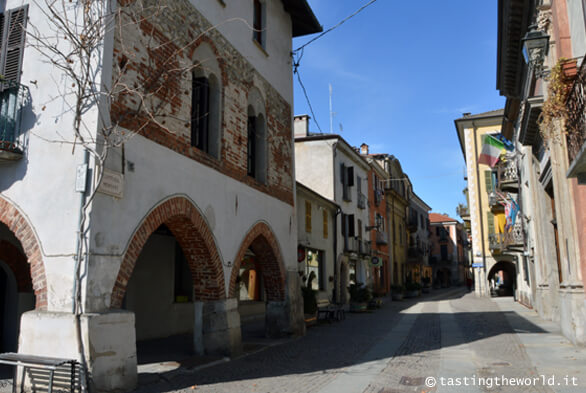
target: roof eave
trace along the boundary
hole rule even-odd
[[[323,27],[319,23],[315,15],[306,0],[282,0],[285,10],[291,15],[292,23],[292,36],[297,37],[317,33],[323,31]]]

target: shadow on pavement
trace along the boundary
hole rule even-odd
[[[322,323],[309,329],[305,336],[276,345],[271,346],[271,340],[266,339],[266,345],[260,345],[261,350],[222,364],[217,364],[201,370],[190,370],[191,366],[186,363],[181,363],[181,369],[159,374],[159,383],[150,383],[139,387],[138,391],[159,392],[192,387],[192,386],[288,375],[320,372],[352,366],[363,362],[362,357],[397,325],[406,314],[401,312],[420,302],[429,302],[459,299],[467,295],[464,288],[437,290],[418,298],[386,303],[382,309],[367,313],[355,314],[347,314],[346,320],[340,322]],[[459,345],[503,334],[526,333],[547,333],[542,329],[513,312],[489,311],[479,309],[473,312],[456,310],[452,314],[462,331],[461,342],[450,342],[451,345]],[[414,345],[401,345],[394,355],[407,355],[441,348],[441,340],[420,340],[418,335],[424,333],[427,327],[434,324],[438,327],[442,313],[424,311],[417,314],[409,339]],[[244,346],[251,337],[256,344],[260,338],[251,329],[243,340]],[[468,294],[470,301],[478,301],[478,305],[485,304],[486,300],[475,300],[474,294]],[[507,318],[514,320],[516,329],[511,328]],[[385,354],[384,359],[394,354]]]

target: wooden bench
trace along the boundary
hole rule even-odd
[[[335,320],[339,321],[345,319],[345,313],[343,308],[341,305],[335,304],[330,303],[330,301],[326,299],[321,299],[317,301],[318,312],[317,310],[317,319],[323,318],[329,322]]]
[[[55,382],[55,377],[58,372],[60,383],[59,389],[61,392],[65,373],[70,380],[67,386],[72,393],[76,390],[76,361],[72,359],[66,359],[29,355],[18,353],[4,353],[0,355],[0,364],[11,365],[15,367],[13,381],[12,392],[16,393],[17,389],[18,368],[22,367],[23,370],[21,376],[20,389],[21,393],[24,391],[24,385],[27,369],[31,375],[31,370],[43,370],[49,373],[43,377],[43,382],[47,383],[47,392],[52,393]]]

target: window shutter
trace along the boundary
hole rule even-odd
[[[492,183],[492,171],[488,170],[487,169],[484,173],[485,179],[485,183],[487,192],[491,192],[493,190]]]
[[[312,207],[310,201],[305,201],[305,231],[310,233],[312,230],[311,219],[312,219],[311,215],[311,211]]]
[[[362,190],[361,182],[362,180],[358,175],[357,180],[357,190],[358,194],[361,194]]]
[[[201,150],[208,151],[208,133],[209,111],[209,83],[207,78],[203,77],[193,78],[192,93],[192,117],[191,121],[192,129],[191,144]]]
[[[256,176],[255,166],[256,168],[256,142],[255,138],[256,132],[256,117],[252,116],[248,118],[248,123],[247,146],[247,175],[254,177]]]
[[[346,214],[342,214],[341,217],[342,230],[342,234],[343,236],[347,236],[347,218],[348,218]]]
[[[362,239],[362,223],[361,219],[359,219],[357,220],[358,232],[357,230],[358,234],[358,238]]]
[[[27,18],[28,6],[17,8],[12,10],[6,11],[2,18],[1,25],[2,30],[1,35],[2,48],[1,53],[0,73],[4,76],[4,79],[19,83],[22,65],[22,59],[24,50],[25,38],[25,33]]]
[[[348,167],[347,170],[347,185],[351,187],[352,186],[354,186],[354,168],[352,167]]]
[[[495,233],[494,224],[494,216],[492,212],[487,212],[487,218],[488,230],[489,234],[493,234]]]
[[[343,185],[346,185],[347,181],[346,180],[346,174],[347,174],[345,165],[346,164],[342,163],[340,165],[341,168],[340,173],[340,179]]]
[[[352,237],[356,236],[355,235],[355,219],[353,214],[349,215],[348,216],[348,235]]]
[[[328,211],[324,209],[322,212],[323,224],[323,236],[324,238],[328,238]]]

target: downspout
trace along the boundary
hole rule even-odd
[[[338,303],[339,294],[337,289],[339,284],[338,281],[340,276],[338,269],[338,239],[337,220],[337,216],[341,213],[341,209],[339,205],[333,217],[334,229],[333,237],[334,235],[334,257],[333,261],[334,265],[334,278],[333,301]],[[337,146],[338,142],[336,142],[332,145],[333,155],[332,154],[333,162],[332,160],[333,179],[332,183],[333,185],[333,199],[336,203],[336,160]],[[340,285],[341,288],[341,282]]]
[[[88,392],[87,373],[87,362],[85,356],[81,328],[81,265],[82,259],[85,260],[87,267],[87,261],[83,256],[83,246],[82,241],[85,223],[85,208],[87,196],[88,181],[87,177],[89,168],[89,151],[84,148],[83,162],[78,168],[77,175],[82,176],[80,184],[76,184],[76,191],[80,193],[78,216],[78,228],[76,234],[75,259],[74,270],[74,280],[72,294],[72,313],[74,316],[77,349],[80,357],[81,371],[84,375],[80,375],[80,380],[82,387],[82,392]]]
[[[482,253],[482,257],[483,267],[481,268],[484,272],[484,277],[485,279],[480,288],[481,292],[486,285],[486,258],[485,241],[483,223],[483,214],[481,213],[479,214],[480,222],[480,234]],[[478,193],[478,211],[481,212],[482,202],[481,203],[480,181],[480,174],[478,162],[476,162],[476,173]],[[478,158],[477,132],[477,128],[474,122],[472,122],[473,129],[475,156],[477,160]],[[476,284],[481,284],[480,282]]]

